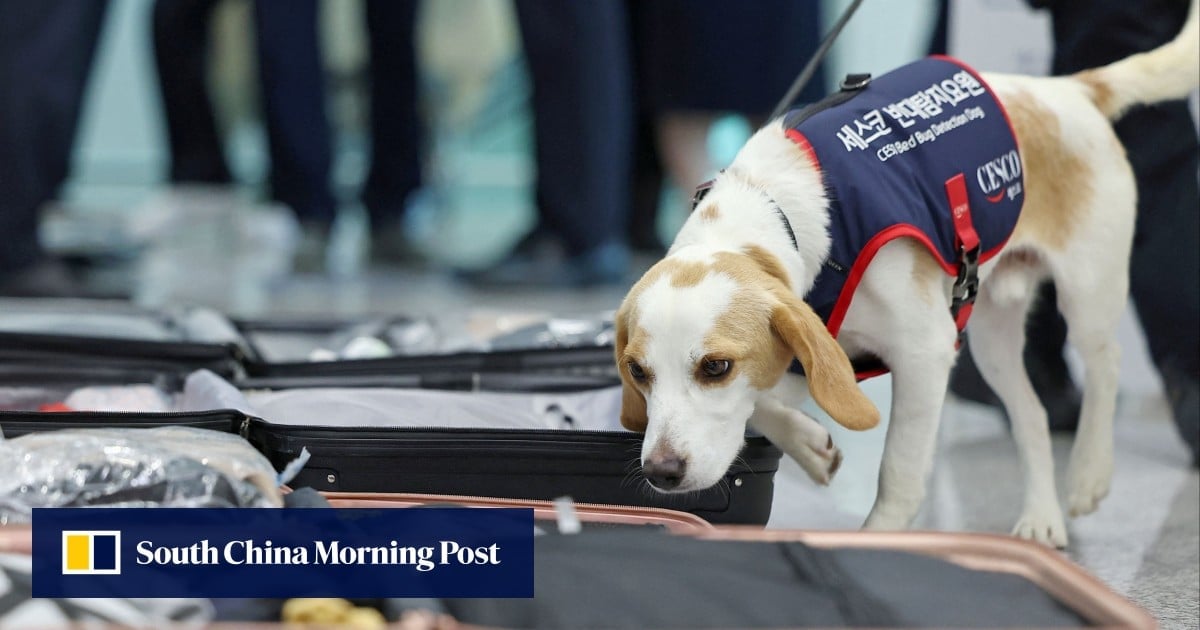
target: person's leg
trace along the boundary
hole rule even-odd
[[[1200,463],[1200,257],[1196,254],[1200,246],[1200,194],[1197,184],[1200,155],[1191,116],[1184,101],[1158,107],[1135,110],[1116,125],[1117,132],[1125,147],[1139,184],[1137,229],[1131,261],[1131,294],[1148,343],[1150,355],[1159,371],[1181,435],[1192,451],[1194,463]]]
[[[627,30],[633,103],[631,110],[634,116],[632,146],[631,198],[626,233],[631,249],[658,258],[667,250],[658,233],[657,226],[664,181],[664,170],[661,163],[656,137],[656,126],[649,96],[649,79],[646,72],[647,56],[654,54],[638,35],[641,21],[645,20],[641,12],[646,7],[638,0],[624,0],[623,4],[628,22]]]
[[[417,74],[414,32],[417,4],[414,0],[366,0],[366,20],[369,36],[371,161],[362,199],[371,219],[373,231],[395,228],[402,218],[408,196],[420,186],[422,137],[417,105]]]
[[[11,294],[36,292],[47,279],[36,270],[44,255],[38,244],[37,219],[39,208],[56,195],[67,174],[86,85],[108,2],[27,2],[23,0],[0,0],[0,166],[0,231],[5,241],[0,250],[0,292]],[[53,287],[42,287],[53,293]]]
[[[616,2],[543,2],[539,0],[519,0],[515,3],[533,86],[532,103],[535,123],[537,174],[537,204],[544,228],[561,237],[582,283],[618,281],[624,275],[627,257],[623,243],[628,213],[632,124],[628,46],[624,6]]]
[[[657,221],[663,182],[663,174],[652,121],[646,116],[639,116],[635,132],[631,201],[629,222],[627,228],[627,237],[633,250],[657,256],[664,254],[666,249],[657,232]]]
[[[326,113],[324,82],[317,26],[317,0],[256,0],[254,4],[256,33],[265,121],[271,157],[270,176],[271,195],[274,199],[291,207],[303,223],[327,227],[334,219],[336,204],[331,190],[330,175],[332,155],[331,134]]]
[[[231,181],[207,88],[207,75],[211,18],[217,0],[156,0],[152,12],[152,32],[154,59],[157,68],[170,155],[169,180],[173,183],[195,182],[225,184]]]

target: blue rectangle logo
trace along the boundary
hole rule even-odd
[[[431,508],[371,509],[45,508],[33,512],[33,593],[34,597],[533,597],[533,511],[526,509]]]

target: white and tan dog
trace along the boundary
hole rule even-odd
[[[640,462],[651,484],[663,491],[691,491],[716,485],[740,451],[747,423],[771,439],[820,483],[828,483],[841,459],[826,429],[796,408],[807,392],[837,422],[854,430],[875,427],[880,414],[857,386],[848,358],[870,353],[882,359],[893,373],[893,399],[877,499],[864,527],[875,529],[906,529],[923,501],[950,370],[955,360],[956,325],[949,311],[952,281],[925,248],[908,239],[893,240],[876,254],[859,285],[835,341],[804,299],[830,248],[826,193],[818,170],[776,120],[751,138],[688,219],[668,253],[631,290],[616,315],[616,360],[624,383],[622,424],[645,435]],[[983,74],[1006,108],[1021,149],[1027,200],[1004,250],[979,268],[980,290],[969,329],[972,352],[983,375],[1005,404],[1024,468],[1026,500],[1014,534],[1061,547],[1068,539],[1056,489],[1046,415],[1023,368],[1024,318],[1038,284],[1048,276],[1057,284],[1059,307],[1069,324],[1069,339],[1087,367],[1081,418],[1069,465],[1068,504],[1071,515],[1090,514],[1108,492],[1113,466],[1112,426],[1117,388],[1118,348],[1114,332],[1127,300],[1128,268],[1136,204],[1135,178],[1110,124],[1131,106],[1187,97],[1200,80],[1200,34],[1194,2],[1183,32],[1167,46],[1094,70],[1056,79]],[[782,209],[795,234],[796,248],[781,226],[776,207]],[[803,364],[808,380],[786,372],[794,356]]]

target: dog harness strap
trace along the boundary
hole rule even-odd
[[[980,240],[973,225],[970,206],[964,174],[960,173],[948,180],[945,184],[946,193],[951,207],[951,213],[958,245],[962,249],[969,250],[979,248]]]
[[[951,211],[951,215],[954,227],[956,244],[959,251],[958,271],[952,292],[951,314],[954,319],[958,332],[958,345],[961,345],[965,331],[978,291],[978,268],[980,249],[980,240],[972,221],[970,204],[964,175],[960,173],[946,181],[945,188]]]

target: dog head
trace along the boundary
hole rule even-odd
[[[659,262],[633,287],[616,314],[616,360],[623,384],[622,423],[627,429],[646,433],[640,459],[650,484],[662,491],[686,492],[710,487],[721,479],[742,448],[746,425],[759,396],[778,382],[795,356],[804,365],[812,398],[840,424],[860,430],[877,425],[879,413],[858,387],[849,360],[812,309],[790,290],[786,273],[774,256],[752,245],[739,252],[718,252],[703,256],[674,255]]]

